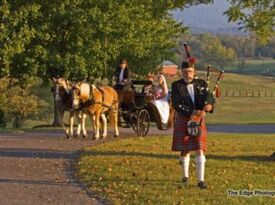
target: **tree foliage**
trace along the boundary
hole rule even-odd
[[[32,75],[37,67],[33,66],[35,58],[32,56],[30,47],[33,39],[35,38],[36,32],[31,22],[38,18],[38,11],[40,7],[36,4],[31,2],[20,5],[16,0],[12,5],[9,1],[3,0],[0,6],[0,68],[0,78],[6,76],[11,76],[17,78],[26,79],[27,76]]]
[[[178,44],[180,45],[179,50],[179,55],[185,57],[186,55],[182,48],[182,44],[187,41],[192,49],[192,53],[194,56],[198,61],[197,68],[202,67],[204,68],[209,64],[215,67],[221,68],[221,69],[228,65],[229,64],[236,58],[236,54],[235,50],[229,47],[225,47],[222,43],[219,37],[208,33],[203,33],[205,34],[191,35],[193,36],[189,35],[188,34],[184,35],[183,40]]]
[[[15,127],[21,127],[24,121],[29,118],[37,117],[47,107],[47,103],[41,100],[36,96],[31,93],[31,89],[33,86],[38,84],[38,80],[29,80],[28,85],[23,88],[20,85],[17,80],[9,78],[1,78],[0,81],[0,126],[4,127],[8,125]]]
[[[0,50],[0,75],[18,78],[24,81],[30,76],[38,76],[46,79],[52,76],[63,76],[73,80],[81,80],[93,77],[103,77],[112,72],[119,58],[128,58],[132,69],[139,74],[145,74],[150,69],[154,69],[165,59],[173,55],[171,49],[175,46],[176,40],[183,29],[169,14],[169,10],[175,8],[210,2],[210,0],[122,0],[104,0],[100,1],[90,0],[50,0],[46,1],[38,0],[22,0],[18,1],[8,0],[3,0],[0,6],[0,23],[1,27],[0,42],[2,46]]]
[[[238,22],[241,28],[251,31],[255,32],[260,42],[263,44],[267,43],[270,38],[275,35],[275,2],[272,0],[227,0],[231,5],[228,11],[224,12],[228,15],[230,21]]]
[[[0,4],[0,77],[7,76],[17,78],[24,82],[31,76],[37,76],[47,79],[52,76],[60,75],[73,80],[80,80],[106,76],[113,72],[119,58],[128,58],[132,69],[139,74],[145,74],[148,70],[155,69],[165,59],[170,58],[173,54],[172,49],[183,30],[182,26],[174,21],[169,14],[170,9],[184,8],[199,4],[204,4],[214,2],[210,0],[104,0],[100,1],[90,0],[50,0],[46,1],[38,0],[22,0],[18,1],[8,0],[2,0]],[[254,30],[264,43],[274,32],[274,2],[269,0],[254,0],[250,1],[228,0],[231,4],[230,9],[226,12],[230,21],[237,21],[242,22],[244,27],[249,30]]]

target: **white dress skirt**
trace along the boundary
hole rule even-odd
[[[161,118],[161,122],[165,124],[168,122],[169,116],[169,108],[170,110],[169,106],[168,99],[166,96],[165,98],[157,99],[153,101],[153,102],[157,108],[159,112]]]

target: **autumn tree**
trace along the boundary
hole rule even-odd
[[[225,47],[222,43],[219,37],[211,34],[209,33],[203,33],[205,34],[191,35],[185,34],[182,39],[179,43],[178,54],[183,58],[185,58],[186,54],[182,47],[183,43],[186,42],[190,45],[192,54],[197,58],[198,62],[197,67],[205,68],[208,64],[222,69],[223,68],[231,63],[235,60],[236,56],[236,52],[231,48]]]

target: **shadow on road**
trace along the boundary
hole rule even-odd
[[[49,185],[66,186],[72,186],[73,184],[73,183],[65,181],[60,181],[44,180],[34,180],[18,179],[6,179],[8,178],[2,179],[0,177],[0,183],[17,184],[23,184],[40,185]],[[77,184],[75,184],[75,186],[80,186]]]
[[[14,148],[4,148],[0,149],[0,157],[9,157],[28,158],[38,158],[57,159],[74,159],[75,157],[75,153],[73,152],[69,152],[53,150],[34,149],[30,149]]]

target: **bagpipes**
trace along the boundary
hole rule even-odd
[[[210,65],[208,65],[207,68],[207,78],[206,83],[207,81],[207,86],[210,86],[209,85],[210,79],[210,72],[213,72],[218,74],[218,76],[212,92],[210,91],[208,87],[208,93],[206,101],[206,104],[215,104],[216,100],[216,98],[221,96],[221,91],[219,87],[220,81],[225,71],[214,68]]]
[[[217,96],[218,97],[220,97],[221,93],[219,86],[220,82],[220,80],[222,77],[224,73],[224,71],[219,69],[213,68],[212,66],[208,65],[207,68],[206,80],[207,84],[207,95],[205,104],[215,104]],[[190,67],[194,67],[195,63],[196,63],[196,59],[193,57],[192,56],[189,50],[187,43],[184,43],[183,45],[186,53],[187,59],[187,61]],[[215,85],[214,86],[213,91],[211,91],[209,90],[210,78],[210,72],[212,72],[218,74]]]
[[[216,101],[216,98],[220,96],[220,90],[219,88],[220,80],[224,72],[223,70],[216,69],[209,65],[207,66],[207,70],[206,79],[207,87],[205,95],[206,96],[205,101],[205,105],[209,104],[214,105]],[[192,114],[190,119],[187,123],[187,132],[190,137],[197,137],[201,135],[201,126],[203,118],[202,118],[199,114],[196,113]],[[194,57],[192,57],[189,51],[187,43],[184,43],[183,45],[187,56],[187,60],[188,64],[190,67],[194,67],[196,60]],[[210,72],[218,73],[218,76],[214,87],[212,92],[209,90],[210,78]]]

